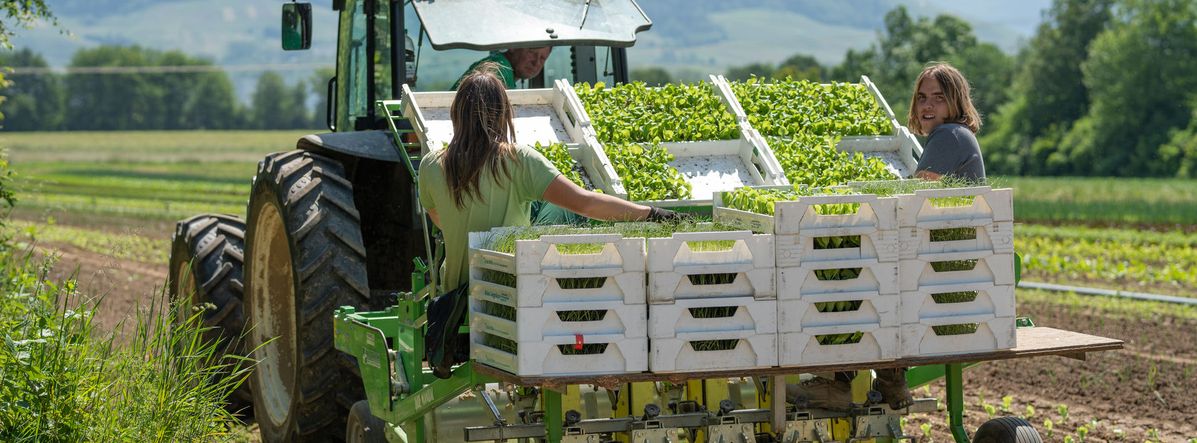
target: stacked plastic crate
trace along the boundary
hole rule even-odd
[[[856,363],[891,360],[898,357],[899,316],[897,198],[863,194],[802,197],[795,201],[776,202],[775,220],[778,294],[779,362],[781,366],[806,366],[823,364]]]
[[[776,296],[773,235],[738,231],[675,233],[670,238],[651,238],[647,240],[650,356],[649,366],[652,372],[674,372],[760,368],[777,366]]]
[[[902,304],[902,357],[911,357],[988,351],[1015,347],[1015,317],[1012,189],[969,188],[922,190],[899,196],[898,217],[900,232],[900,277]]]
[[[470,233],[470,295],[471,359],[522,376],[610,374],[643,372],[648,369],[648,347],[646,326],[645,243],[643,238],[624,238],[617,234],[546,235],[530,240],[516,240],[513,253],[492,250],[487,247],[504,229],[500,228],[487,232]]]

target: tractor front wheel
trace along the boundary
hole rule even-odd
[[[258,363],[252,378],[255,415],[264,441],[331,441],[343,439],[350,406],[363,397],[355,360],[334,349],[332,312],[339,306],[366,307],[369,299],[365,253],[352,188],[340,163],[319,155],[302,151],[271,154],[260,163],[250,198],[247,216],[245,283],[250,328],[248,348],[253,350]]]

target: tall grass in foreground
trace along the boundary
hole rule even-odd
[[[75,280],[53,281],[47,277],[53,267],[52,261],[37,261],[29,254],[3,253],[0,259],[0,334],[5,335],[0,348],[0,441],[211,441],[224,439],[237,418],[225,409],[225,397],[244,381],[248,371],[220,354],[217,344],[204,341],[199,313],[177,321],[170,305],[154,302],[146,312],[106,335],[92,327],[93,312],[102,301],[77,293]]]

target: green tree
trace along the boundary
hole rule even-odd
[[[771,74],[775,78],[785,78],[802,79],[820,83],[826,79],[826,69],[812,56],[804,54],[795,54],[780,63],[776,70]]]
[[[915,78],[929,62],[946,61],[958,67],[970,82],[974,96],[982,105],[982,112],[995,108],[1005,96],[1004,92],[994,90],[1008,87],[1012,61],[995,46],[978,42],[969,23],[952,15],[940,15],[933,18],[911,16],[904,6],[898,6],[886,14],[884,31],[877,42],[865,50],[850,50],[842,63],[831,70],[830,79],[842,81],[858,81],[861,75],[868,75],[897,113],[902,116],[910,102]]]
[[[298,88],[288,88],[282,76],[274,71],[267,71],[260,76],[251,100],[252,105],[251,120],[255,128],[262,129],[286,129],[307,127],[307,112],[303,98],[306,98],[306,87],[301,83]],[[303,94],[298,93],[303,90]]]
[[[1081,66],[1085,85],[1090,94],[1091,102],[1088,112],[1078,120],[1063,138],[1061,145],[1068,155],[1068,164],[1063,172],[1097,175],[1138,176],[1176,175],[1179,171],[1178,158],[1163,158],[1160,147],[1168,143],[1171,130],[1189,125],[1192,113],[1189,100],[1197,87],[1197,9],[1197,0],[1126,0],[1118,9],[1110,27],[1097,36],[1091,46],[1089,56]]]
[[[154,86],[149,76],[138,72],[116,73],[102,73],[89,71],[67,73],[66,77],[67,93],[67,128],[77,130],[126,130],[147,129],[159,118],[155,114],[163,111],[157,105],[161,98],[161,89]],[[73,55],[70,68],[110,68],[152,66],[152,51],[135,46],[128,47],[106,45],[80,50]]]
[[[659,86],[673,82],[671,75],[667,71],[661,67],[651,66],[636,68],[631,70],[629,75],[631,80],[643,82],[650,86]]]
[[[37,21],[49,21],[53,26],[58,27],[57,19],[46,5],[44,0],[2,0],[0,4],[0,10],[6,16],[0,20],[0,47],[11,48],[10,40],[13,34],[13,26],[28,26]]]
[[[999,108],[989,121],[991,130],[982,136],[981,143],[986,149],[986,167],[999,173],[1014,174],[1050,174],[1067,167],[1068,159],[1058,149],[1062,136],[1089,108],[1089,92],[1082,81],[1081,65],[1088,56],[1091,42],[1110,23],[1112,0],[1056,0],[1048,11],[1021,58],[1021,64],[1011,83],[1008,102]]]
[[[65,96],[61,76],[47,72],[45,73],[29,73],[10,77],[9,85],[0,91],[6,98],[0,105],[0,113],[3,117],[3,129],[18,131],[49,130],[59,129],[64,119],[64,104]],[[0,56],[0,66],[48,69],[48,65],[42,56],[26,48],[21,50]]]
[[[239,108],[233,84],[226,72],[200,72],[195,78],[191,88],[192,94],[184,111],[186,128],[197,129],[234,129],[241,126],[243,111]]]

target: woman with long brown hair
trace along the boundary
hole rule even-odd
[[[468,232],[486,231],[499,226],[526,226],[530,224],[531,202],[543,200],[588,218],[611,221],[659,221],[679,218],[675,212],[633,203],[616,197],[585,190],[567,179],[542,155],[530,147],[516,143],[512,108],[508,100],[504,83],[495,73],[496,65],[487,62],[461,79],[450,111],[454,134],[447,148],[431,155],[421,164],[418,182],[420,202],[428,212],[434,224],[443,231],[446,253],[440,289],[448,291],[468,282]]]

